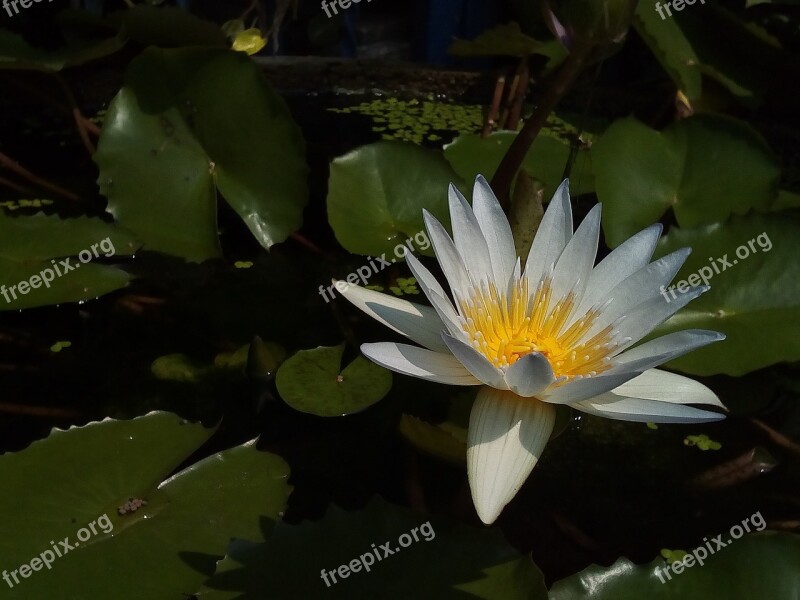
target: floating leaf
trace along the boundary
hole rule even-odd
[[[72,345],[70,341],[58,341],[51,346],[50,349],[53,353],[59,353],[63,349],[68,348]]]
[[[232,44],[233,51],[240,51],[250,55],[256,54],[266,46],[267,41],[263,38],[259,29],[255,28],[251,28],[237,33]]]
[[[403,142],[390,141],[365,145],[331,162],[328,198],[328,218],[340,244],[350,252],[374,256],[387,255],[387,259],[396,260],[395,248],[424,229],[422,209],[426,209],[445,224],[449,224],[447,204],[447,192],[449,184],[463,185],[460,179],[440,153]]]
[[[131,255],[139,245],[129,233],[103,221],[86,217],[64,219],[39,213],[28,216],[11,217],[0,213],[0,279],[4,284],[1,289],[0,310],[20,309],[66,302],[75,302],[94,298],[126,286],[132,276],[121,270],[95,261],[106,261],[109,257]]]
[[[293,526],[279,523],[267,541],[259,544],[235,543],[200,597],[208,600],[282,598],[329,598],[333,599],[378,598],[385,600],[406,600],[410,598],[509,600],[547,600],[547,594],[542,575],[528,557],[518,554],[506,541],[498,529],[474,528],[461,525],[442,517],[418,514],[375,498],[363,511],[347,512],[333,506],[319,522],[306,522]],[[327,572],[328,586],[322,577],[322,569],[334,572],[335,581]],[[303,560],[297,559],[313,547],[315,551]]]
[[[693,227],[703,224],[724,221],[732,214],[741,215],[753,209],[766,209],[775,198],[780,170],[772,153],[758,133],[745,123],[721,116],[698,115],[680,121],[661,132],[653,130],[633,118],[622,119],[612,124],[592,149],[596,177],[598,198],[604,203],[603,228],[608,244],[614,247],[638,231],[658,220],[671,207],[681,227]]]
[[[263,517],[275,519],[284,508],[289,491],[287,466],[279,457],[256,450],[253,442],[218,453],[191,466],[165,481],[161,482],[215,431],[168,413],[153,413],[130,421],[106,420],[66,431],[54,430],[48,439],[36,442],[24,451],[0,456],[0,472],[6,491],[0,500],[2,513],[15,516],[0,522],[0,562],[11,571],[39,556],[52,547],[50,540],[66,540],[75,548],[52,561],[51,569],[41,568],[3,594],[10,599],[46,598],[55,595],[67,598],[103,598],[112,590],[115,600],[158,598],[179,600],[190,596],[212,572],[218,556],[232,537],[252,538],[260,534]]]
[[[683,247],[692,247],[693,251],[673,282],[688,285],[708,283],[712,289],[693,301],[658,328],[650,337],[689,328],[711,329],[726,334],[727,338],[723,341],[692,352],[668,363],[670,367],[698,375],[725,374],[738,376],[774,363],[800,360],[800,262],[796,259],[800,252],[800,219],[788,215],[771,213],[764,215],[752,214],[742,218],[735,217],[726,223],[691,229],[674,228],[661,241],[655,256],[662,256]],[[676,296],[681,293],[678,287],[674,292]],[[673,292],[665,292],[670,300]]]
[[[512,22],[507,24],[498,25],[486,31],[470,41],[459,39],[455,39],[448,50],[449,55],[473,57],[480,56],[511,56],[523,58],[540,52],[545,45],[522,32],[518,23]]]
[[[698,61],[696,53],[675,19],[660,17],[653,2],[642,2],[637,4],[634,16],[633,25],[654,55],[673,80],[678,88],[691,100],[696,100],[701,97],[702,87],[702,74],[697,67]]]
[[[88,37],[83,39],[72,39],[61,48],[51,51],[33,47],[26,42],[21,35],[12,32],[0,27],[0,69],[14,69],[58,71],[68,67],[80,65],[115,53],[127,43],[127,36],[122,32],[112,31],[106,32],[107,38]]]
[[[301,350],[284,362],[277,371],[276,382],[278,390],[284,401],[296,410],[322,416],[340,416],[360,411],[377,402],[389,392],[392,384],[391,372],[373,363],[360,355],[340,373],[344,344],[332,347],[320,347],[309,350]]]
[[[138,235],[146,249],[177,255],[197,262],[219,255],[216,197],[218,191],[245,222],[265,249],[283,240],[300,225],[307,194],[304,142],[283,101],[273,92],[258,69],[246,55],[226,50],[195,48],[171,50],[149,49],[133,61],[126,76],[126,83],[109,108],[95,158],[101,173],[98,181],[102,192],[109,198],[108,209],[118,221]]]
[[[479,173],[490,180],[516,136],[515,132],[502,131],[493,133],[484,139],[476,134],[461,135],[445,148],[445,157],[464,181],[472,182]],[[526,156],[522,166],[531,175],[545,184],[549,189],[545,196],[550,197],[562,180],[569,160],[571,150],[569,144],[553,136],[544,134],[537,137]],[[575,163],[570,174],[570,189],[573,194],[578,195],[594,191],[594,178],[588,152],[583,150],[578,152]]]
[[[112,13],[107,18],[108,22],[122,28],[130,38],[145,46],[177,47],[182,46],[208,46],[225,47],[225,38],[219,26],[211,21],[202,19],[183,9],[174,6],[156,7],[141,4]]]
[[[705,600],[717,598],[728,600],[750,600],[754,598],[788,599],[793,597],[800,585],[800,536],[786,533],[765,532],[748,535],[735,541],[724,535],[722,541],[731,544],[708,556],[702,565],[693,560],[693,565],[679,573],[669,572],[669,580],[664,571],[664,560],[659,558],[648,564],[638,566],[623,557],[609,567],[593,565],[577,574],[555,583],[550,592],[550,600],[672,600]]]
[[[194,383],[199,382],[203,376],[209,373],[209,368],[199,366],[187,356],[184,354],[171,354],[156,358],[151,365],[151,373],[158,379],[163,380]]]
[[[464,465],[466,461],[466,441],[467,429],[459,428],[448,422],[438,425],[431,424],[412,415],[403,414],[399,426],[399,431],[407,441],[419,450],[458,465]]]

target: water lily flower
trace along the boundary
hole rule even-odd
[[[629,421],[672,423],[698,423],[722,419],[722,414],[689,406],[695,404],[725,408],[712,390],[694,380],[653,367],[725,337],[720,333],[702,330],[679,331],[633,346],[661,323],[709,287],[695,287],[669,302],[659,291],[673,279],[691,251],[687,247],[650,263],[662,226],[653,224],[626,241],[595,266],[602,205],[595,205],[574,233],[567,180],[558,188],[543,217],[524,266],[516,255],[510,225],[486,180],[479,175],[475,183],[472,208],[453,184],[448,191],[453,238],[430,213],[423,211],[427,233],[452,295],[448,294],[425,266],[408,252],[406,261],[431,306],[420,305],[356,286],[336,286],[348,300],[364,312],[421,346],[390,342],[362,344],[362,353],[378,364],[399,373],[451,385],[480,386],[469,420],[467,462],[471,494],[479,517],[486,524],[493,523],[530,474],[553,431],[557,405],[566,405],[588,414]]]

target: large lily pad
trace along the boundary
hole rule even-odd
[[[698,58],[691,44],[681,29],[677,20],[672,18],[661,18],[655,8],[654,2],[643,2],[638,4],[634,15],[633,24],[639,34],[680,90],[691,100],[697,99],[701,96],[702,88],[702,74],[698,67]]]
[[[333,347],[320,347],[309,350],[301,350],[282,364],[276,373],[276,384],[282,399],[294,409],[319,416],[340,416],[361,411],[382,399],[390,390],[392,383],[392,373],[361,356],[357,357],[340,373],[344,344]]]
[[[494,132],[485,139],[476,134],[461,135],[445,148],[445,156],[464,181],[473,181],[477,174],[482,174],[490,180],[517,134],[509,131]],[[572,151],[568,142],[552,135],[543,134],[538,136],[527,153],[522,166],[531,175],[542,182],[547,186],[546,196],[549,198],[561,182]],[[594,176],[592,172],[589,154],[586,150],[578,150],[570,175],[570,190],[572,194],[577,195],[594,192]]]
[[[669,363],[670,367],[700,375],[723,373],[737,376],[777,362],[800,360],[800,262],[796,259],[800,251],[800,219],[785,214],[753,215],[742,218],[733,218],[727,223],[692,229],[673,229],[662,240],[657,250],[658,257],[688,245],[694,250],[672,284],[685,280],[687,284],[708,283],[711,289],[672,317],[653,333],[659,335],[686,328],[710,329],[725,333],[728,339],[690,353]],[[700,275],[711,275],[705,279],[699,279]],[[697,274],[698,278],[691,281],[692,274]]]
[[[215,562],[232,537],[251,537],[259,535],[262,515],[274,520],[283,509],[289,490],[287,465],[277,456],[257,451],[253,442],[216,454],[189,467],[165,481],[161,481],[211,435],[214,430],[191,424],[170,413],[153,413],[130,421],[106,420],[66,431],[55,430],[48,439],[36,442],[24,451],[0,456],[0,472],[5,490],[0,502],[4,514],[15,516],[0,523],[0,561],[10,572],[27,563],[36,569],[5,592],[5,597],[22,599],[56,597],[87,600],[110,596],[120,600],[150,598],[182,600],[194,592],[213,571]],[[53,545],[67,553],[52,558],[50,568],[43,568],[42,561]]]
[[[205,48],[166,50],[150,48],[132,63],[126,76],[126,83],[109,108],[95,158],[100,170],[99,186],[109,200],[108,209],[118,222],[136,233],[146,249],[177,255],[197,262],[220,254],[216,223],[216,192],[237,212],[263,247],[267,248],[289,236],[300,225],[307,194],[304,142],[282,99],[274,93],[252,61],[243,53]]]
[[[220,27],[214,22],[202,19],[181,8],[170,6],[149,6],[141,4],[111,13],[106,20],[124,30],[128,37],[144,45],[154,45],[166,47],[181,46],[225,46],[225,37]]]
[[[749,600],[756,598],[781,600],[795,598],[800,587],[800,536],[785,533],[766,532],[750,535],[731,541],[730,545],[709,556],[701,566],[694,559],[691,566],[676,574],[670,572],[670,580],[664,573],[665,561],[659,558],[648,564],[638,566],[626,559],[620,559],[609,567],[593,565],[575,575],[555,583],[550,592],[550,600],[675,600],[706,600],[713,598],[728,600]]]
[[[759,134],[747,124],[724,117],[708,115],[698,115],[681,121],[660,132],[651,129],[633,118],[622,119],[614,123],[593,147],[592,154],[596,173],[597,195],[604,204],[603,227],[606,239],[613,248],[635,233],[656,221],[671,207],[679,224],[686,228],[725,220],[732,214],[741,215],[754,208],[765,210],[775,199],[780,171],[775,158]]]
[[[96,60],[114,53],[124,46],[127,41],[126,33],[104,26],[99,20],[74,11],[65,11],[59,16],[60,36],[66,41],[57,49],[46,49],[32,46],[18,34],[0,27],[0,69],[15,69],[53,71],[59,71],[65,68],[79,65]],[[83,35],[76,36],[74,32],[79,32]]]
[[[340,244],[352,253],[376,256],[386,253],[387,257],[397,259],[395,248],[424,230],[422,209],[426,209],[448,227],[447,189],[451,182],[463,188],[463,182],[439,152],[425,149],[411,143],[392,141],[383,141],[363,146],[331,162],[328,198],[328,219]],[[420,251],[430,254],[432,250]]]
[[[375,499],[363,510],[350,513],[332,506],[320,522],[305,522],[295,526],[279,523],[265,543],[235,543],[203,594],[208,600],[282,598],[379,598],[386,600],[417,598],[435,598],[439,600],[546,600],[547,594],[542,575],[528,557],[520,555],[506,542],[498,529],[464,527],[442,517],[421,514]],[[335,571],[335,581],[327,574],[328,586],[322,577],[322,570],[337,570],[341,564],[355,569],[342,579]],[[371,555],[374,560],[368,572],[363,565],[369,562]],[[374,559],[376,551],[382,560]]]
[[[64,219],[39,213],[31,216],[10,217],[0,212],[0,281],[4,282],[0,310],[13,310],[60,303],[87,300],[124,287],[132,277],[118,268],[93,261],[107,261],[110,257],[130,255],[138,248],[138,242],[127,232],[102,221],[85,217]],[[27,290],[24,294],[20,291],[19,282],[26,282],[22,289]]]

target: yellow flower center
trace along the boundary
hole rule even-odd
[[[529,292],[527,278],[520,278],[512,285],[509,293],[500,293],[493,283],[472,290],[470,297],[458,302],[462,319],[462,326],[473,346],[497,367],[509,366],[530,352],[540,352],[548,359],[556,377],[593,376],[610,368],[610,356],[615,348],[612,338],[613,327],[610,325],[585,340],[599,314],[598,310],[591,310],[567,326],[575,307],[576,296],[573,291],[552,306],[552,283],[550,278],[543,279],[532,296]]]

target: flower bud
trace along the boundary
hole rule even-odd
[[[569,51],[592,47],[604,57],[614,52],[624,40],[631,23],[632,17],[638,0],[546,0],[543,4],[546,22],[554,34]]]

